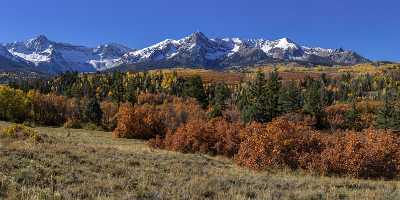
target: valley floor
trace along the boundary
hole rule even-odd
[[[201,155],[184,154],[150,149],[143,141],[120,139],[112,139],[111,134],[106,132],[79,130],[67,130],[63,128],[36,128],[40,133],[47,135],[44,142],[35,144],[31,142],[0,139],[0,199],[152,199],[400,199],[400,181],[366,180],[314,176],[304,172],[293,172],[284,170],[261,172],[256,172],[240,168],[228,159]],[[7,126],[9,123],[1,122],[0,126]]]

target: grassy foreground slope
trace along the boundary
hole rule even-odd
[[[119,139],[112,139],[111,134],[106,132],[79,130],[67,130],[63,128],[36,128],[40,133],[48,136],[40,143],[4,139],[0,139],[0,199],[400,199],[400,181],[366,180],[312,176],[301,172],[288,172],[284,170],[277,171],[255,172],[237,167],[232,161],[224,158],[184,154],[150,149],[143,141]],[[8,126],[8,123],[0,122],[0,126]]]

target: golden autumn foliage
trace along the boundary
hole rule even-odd
[[[13,125],[8,127],[0,129],[0,137],[4,137],[22,140],[30,140],[34,142],[38,142],[42,139],[39,133],[35,130],[22,125]]]
[[[30,101],[30,99],[24,94],[22,90],[14,89],[11,88],[6,86],[1,86],[0,84],[0,118],[1,120],[5,120],[17,122],[23,122],[29,113]]]

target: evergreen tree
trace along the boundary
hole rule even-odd
[[[247,123],[248,122],[255,121],[263,123],[271,121],[272,119],[280,114],[279,105],[279,92],[281,87],[281,83],[277,72],[272,72],[267,80],[264,73],[258,72],[256,76],[255,80],[248,83],[248,88],[242,88],[242,90],[238,100],[238,106],[241,111],[242,116],[242,120]]]
[[[311,115],[311,116],[315,117],[316,121],[316,125],[315,123],[316,128],[321,129],[325,127],[325,116],[324,109],[325,105],[324,103],[323,92],[321,92],[323,89],[321,83],[318,81],[312,81],[312,82],[305,92],[304,95],[304,104],[303,109],[306,113]]]
[[[301,91],[299,87],[297,87],[294,81],[291,81],[287,86],[282,88],[280,92],[279,100],[280,104],[280,108],[279,109],[281,113],[285,113],[289,112],[294,111],[301,108],[302,106],[302,100]]]
[[[85,111],[84,109],[84,114],[86,118],[88,121],[96,124],[99,125],[101,121],[103,113],[101,109],[100,105],[97,99],[95,98],[91,98],[86,106]]]
[[[197,100],[203,108],[206,108],[208,105],[207,95],[206,94],[203,86],[203,82],[201,77],[197,75],[187,79],[184,84],[183,95],[189,97],[191,97],[197,99]]]
[[[359,111],[356,106],[356,99],[354,98],[352,102],[352,106],[350,110],[345,113],[345,124],[346,128],[348,128],[357,131],[361,131],[362,129],[362,125],[360,122],[360,117],[361,115]]]
[[[178,96],[183,96],[183,92],[185,83],[185,79],[181,77],[176,77],[176,81],[173,82],[171,86],[171,91],[169,92],[173,95]]]
[[[235,94],[235,98],[236,104],[238,108],[241,112],[240,111],[241,116],[241,120],[246,123],[253,121],[255,115],[256,109],[251,97],[250,87],[244,83],[240,83],[236,93]]]
[[[124,97],[124,91],[123,78],[123,74],[120,72],[113,72],[111,81],[112,83],[110,90],[111,94],[111,97],[114,101],[118,103],[118,108]]]
[[[396,98],[389,91],[384,93],[384,104],[382,108],[378,110],[375,123],[377,128],[387,129],[400,130],[400,109],[394,104],[394,100]]]
[[[210,94],[209,101],[211,105],[211,111],[208,115],[212,118],[222,116],[222,111],[225,110],[226,106],[226,102],[230,95],[230,92],[228,86],[224,83],[218,83],[218,84],[214,86],[214,85],[210,87],[211,89],[212,90],[208,93]]]
[[[266,110],[265,105],[267,105],[266,98],[266,87],[267,81],[264,73],[260,72],[257,72],[255,81],[254,82],[250,82],[249,85],[248,92],[244,92],[243,94],[248,96],[244,96],[242,102],[242,117],[245,121],[246,122],[254,121],[261,122],[267,122]]]
[[[138,90],[137,84],[135,80],[136,79],[129,79],[127,82],[126,92],[124,98],[125,96],[125,101],[131,103],[133,106],[137,101],[137,88]]]
[[[280,104],[279,99],[281,87],[281,83],[280,81],[279,74],[275,71],[274,71],[269,74],[269,77],[267,81],[266,90],[266,102],[267,100],[266,109],[266,120],[267,122],[271,121],[275,117],[279,116],[280,112]]]

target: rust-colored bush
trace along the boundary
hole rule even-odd
[[[183,99],[185,98],[179,98],[175,97],[172,101],[171,103],[165,104],[161,106],[161,110],[163,111],[163,114],[167,128],[173,132],[180,126],[185,123],[192,120],[205,120],[207,115],[205,111],[204,111],[196,100],[191,98]]]
[[[30,92],[28,95],[32,102],[31,118],[34,122],[38,124],[45,125],[56,126],[63,125],[67,118],[67,98],[62,96],[58,96],[53,94],[43,95],[37,92]]]
[[[361,114],[360,118],[361,122],[364,126],[365,127],[369,128],[374,126],[375,119],[376,115],[375,115],[377,110],[383,106],[383,102],[381,101],[371,101],[363,100],[365,101],[360,101],[357,105],[357,109],[359,110]]]
[[[151,105],[147,104],[134,106],[126,104],[121,106],[117,116],[117,127],[114,131],[114,137],[145,139],[155,138],[158,134],[163,139],[168,131],[173,132],[181,125],[191,120],[197,120],[206,119],[206,115],[204,110],[202,110],[198,103],[192,99],[185,99],[174,97],[169,103],[167,102],[161,105]]]
[[[63,127],[64,125],[64,128],[78,129],[82,128],[82,124],[81,121],[77,120],[74,118],[70,118],[64,123]]]
[[[353,132],[347,132],[342,135],[336,135],[334,139],[330,141],[326,141],[326,149],[321,154],[320,161],[315,161],[315,167],[320,173],[325,174],[348,175],[360,178],[376,178],[380,177],[389,178],[393,178],[399,174],[399,161],[400,145],[398,136],[386,131],[380,130],[367,129],[361,133]]]
[[[230,122],[235,123],[239,123],[240,121],[240,112],[237,107],[233,105],[230,105],[222,112],[223,118]]]
[[[117,121],[118,105],[115,103],[111,101],[103,101],[101,104],[101,109],[103,113],[102,118],[102,125],[105,130],[110,130],[108,131],[114,130],[117,125]]]
[[[283,115],[279,117],[281,120],[285,120],[289,122],[289,123],[293,123],[298,125],[307,127],[311,129],[315,124],[316,123],[315,118],[309,115],[304,113],[292,112]]]
[[[383,102],[381,101],[361,100],[363,101],[358,102],[357,105],[357,109],[360,110],[361,113],[375,113],[376,111],[377,110],[383,106]]]
[[[68,98],[70,99],[66,99],[65,106],[65,112],[66,118],[67,118],[71,121],[78,121],[82,120],[82,113],[83,108],[86,103],[86,99],[78,100],[80,99],[72,98]]]
[[[174,97],[163,93],[159,93],[155,94],[151,93],[142,93],[138,96],[138,100],[137,101],[139,105],[149,104],[154,105],[160,105],[164,103],[169,103],[173,101]]]
[[[113,137],[118,138],[143,139],[148,139],[153,138],[157,135],[163,135],[165,132],[165,127],[162,116],[160,115],[160,111],[154,106],[147,105],[143,106],[138,106],[134,107],[129,104],[125,104],[120,107],[118,114],[118,123],[116,128],[113,133]]]
[[[242,133],[243,141],[240,146],[240,150],[235,159],[239,165],[258,170],[262,170],[271,167],[279,167],[286,166],[294,169],[301,168],[315,171],[325,175],[345,175],[360,178],[393,178],[398,176],[400,168],[400,143],[399,136],[387,131],[379,130],[367,129],[362,132],[347,131],[343,133],[337,132],[330,134],[322,134],[315,132],[304,126],[279,118],[266,125],[258,124],[253,124],[243,129]]]
[[[199,120],[194,120],[189,122],[178,128],[176,132],[169,132],[164,139],[160,138],[153,139],[150,143],[153,147],[164,148],[170,150],[186,153],[202,153],[216,155],[222,155],[232,157],[236,154],[239,148],[240,141],[240,125],[236,123],[232,124],[221,118],[217,118],[209,121]]]
[[[353,126],[346,122],[346,116],[347,112],[351,110],[351,104],[338,103],[340,104],[331,105],[325,109],[326,117],[332,131],[340,129],[344,130],[349,129]],[[375,112],[379,107],[379,103],[375,102],[362,101],[357,103],[357,110],[360,114],[360,118],[357,122],[357,126],[362,129],[371,127],[374,125],[375,117]]]
[[[308,162],[311,160],[323,150],[323,145],[320,139],[319,134],[313,131],[307,126],[299,125],[284,119],[279,118],[266,125],[256,123],[252,124],[244,129],[241,134],[243,141],[240,145],[239,151],[235,158],[236,161],[239,165],[258,170],[262,170],[271,167],[277,167],[286,166],[293,169],[302,168],[306,168],[309,164]]]
[[[325,109],[327,120],[332,130],[341,129],[345,129],[346,127],[346,112],[347,112],[351,109],[351,105],[347,104],[337,104],[329,106]]]

